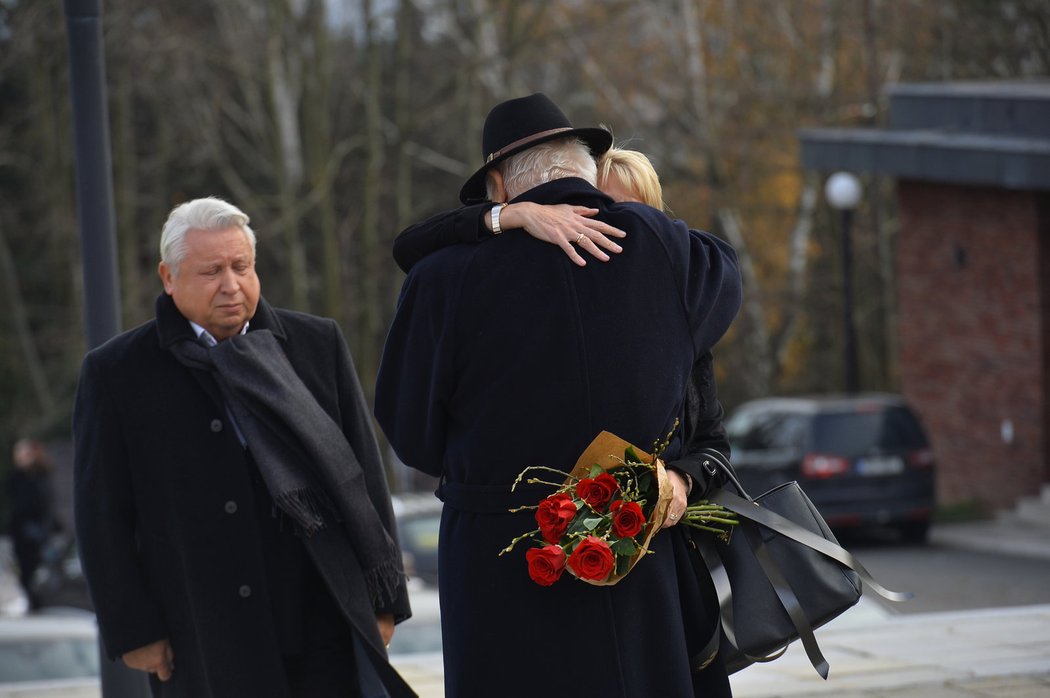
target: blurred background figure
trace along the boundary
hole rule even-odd
[[[13,449],[13,468],[8,476],[7,491],[10,510],[9,528],[18,569],[19,581],[27,597],[30,611],[40,608],[41,600],[32,583],[34,573],[41,564],[44,547],[55,526],[51,480],[53,462],[42,442],[27,437],[17,440]]]

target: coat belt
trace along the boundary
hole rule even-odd
[[[439,486],[436,493],[437,497],[447,506],[462,512],[491,515],[509,513],[509,510],[525,506],[536,506],[547,496],[553,493],[551,486],[521,484],[512,492],[509,485],[482,485],[444,481]]]

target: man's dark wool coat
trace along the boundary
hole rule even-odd
[[[76,522],[81,555],[107,653],[111,658],[166,637],[172,642],[175,669],[162,694],[189,698],[286,697],[277,628],[267,584],[267,554],[260,537],[260,511],[267,502],[258,500],[250,465],[212,375],[180,365],[169,349],[174,343],[195,337],[191,327],[166,294],[157,301],[157,318],[117,337],[87,355],[82,368],[74,412]],[[363,468],[371,501],[395,541],[396,531],[386,481],[365,400],[342,334],[334,321],[270,307],[262,298],[248,331],[269,330],[276,336],[292,366],[325,411],[340,425]],[[403,585],[393,608],[373,609],[360,573],[360,586],[342,606],[362,634],[359,643],[394,696],[413,695],[387,663],[374,618],[375,609],[390,612],[401,620],[410,613]],[[359,566],[348,541],[345,550],[351,565]]]
[[[539,587],[527,574],[524,545],[499,558],[498,554],[513,538],[536,527],[531,512],[508,514],[510,506],[536,503],[552,489],[534,485],[510,496],[510,485],[525,466],[543,465],[567,471],[598,432],[606,429],[646,449],[666,434],[682,411],[692,366],[725,333],[740,304],[741,285],[734,252],[724,243],[640,204],[617,204],[581,179],[569,178],[538,186],[514,200],[549,204],[566,203],[599,208],[597,218],[626,231],[622,253],[608,262],[577,267],[556,247],[531,239],[524,231],[512,230],[482,244],[452,245],[416,263],[404,284],[378,377],[375,414],[403,462],[443,480],[439,493],[445,503],[440,534],[440,586],[446,694],[458,698],[581,694],[617,698],[693,695],[672,542],[677,536],[657,534],[650,554],[622,581],[613,587],[593,587],[565,575],[551,587]],[[672,459],[682,450],[678,437],[665,454]]]

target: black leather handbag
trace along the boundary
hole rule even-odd
[[[912,594],[889,591],[877,583],[853,555],[840,546],[827,524],[797,482],[787,482],[755,498],[748,496],[727,459],[716,450],[704,452],[704,468],[723,471],[728,486],[710,491],[705,498],[734,512],[738,519],[727,544],[702,531],[689,530],[688,534],[696,554],[692,558],[696,573],[711,576],[719,601],[720,624],[705,647],[693,659],[694,666],[703,667],[717,655],[731,674],[755,662],[771,661],[782,655],[790,643],[800,638],[812,665],[825,680],[830,670],[812,632],[856,604],[865,587],[892,601],[906,601]]]

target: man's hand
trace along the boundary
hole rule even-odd
[[[130,668],[156,674],[159,680],[167,681],[171,678],[174,667],[174,655],[168,639],[163,639],[124,654],[122,658],[125,664]]]
[[[668,478],[672,485],[673,491],[672,499],[668,507],[668,515],[661,528],[667,528],[678,524],[685,512],[687,505],[687,495],[689,488],[686,476],[672,469],[667,469],[666,472]]]
[[[385,646],[389,646],[395,631],[395,623],[393,614],[376,614],[376,619],[379,632]]]
[[[623,249],[610,238],[625,238],[627,233],[592,217],[598,213],[598,209],[567,204],[543,205],[530,202],[518,202],[507,206],[500,212],[501,228],[524,228],[532,237],[560,246],[576,265],[585,266],[587,261],[578,253],[577,246],[602,261],[607,261],[611,258],[602,248],[613,253],[620,253]],[[486,226],[490,225],[486,216]]]

